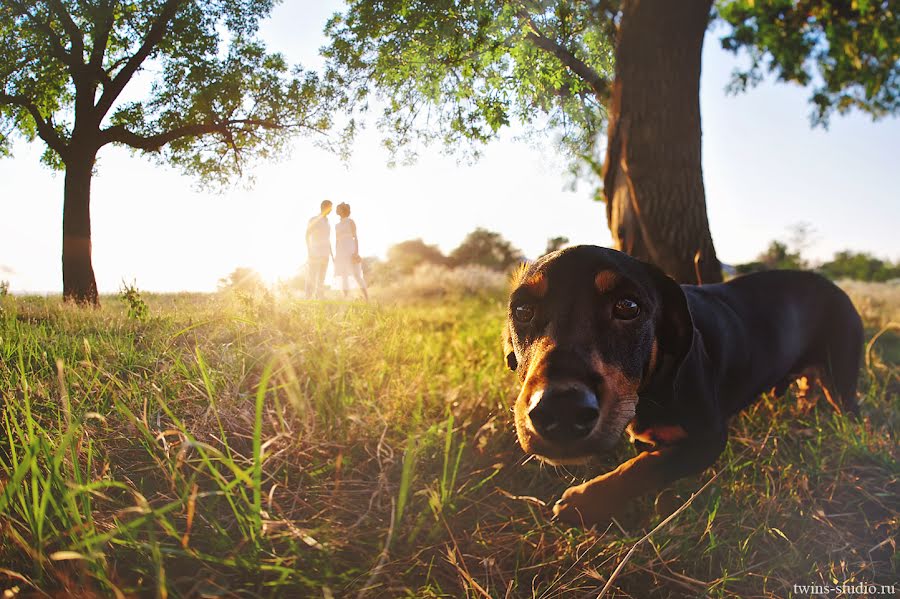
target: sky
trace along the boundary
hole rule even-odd
[[[550,237],[565,235],[574,243],[610,245],[604,205],[592,200],[592,185],[582,184],[572,191],[564,160],[549,143],[543,148],[518,140],[511,130],[485,147],[481,160],[469,165],[435,147],[422,149],[415,165],[391,168],[373,123],[357,137],[349,164],[315,146],[310,139],[298,139],[289,153],[255,169],[253,187],[240,183],[220,193],[200,191],[194,179],[127,150],[108,146],[101,150],[92,189],[93,262],[100,292],[115,292],[126,282],[146,291],[215,290],[218,280],[240,266],[254,268],[270,281],[293,275],[305,262],[304,227],[323,199],[350,203],[359,233],[361,255],[384,256],[390,244],[419,237],[450,252],[476,226],[498,231],[529,256],[539,256]],[[900,119],[875,121],[859,113],[833,118],[829,130],[809,128],[809,90],[768,81],[744,95],[728,96],[723,90],[739,59],[721,50],[715,28],[705,38],[701,84],[703,163],[710,225],[720,260],[732,264],[751,260],[774,239],[789,239],[792,225],[808,222],[816,231],[806,256],[823,261],[842,248],[864,251],[897,261],[900,255]],[[12,158],[0,159],[0,279],[9,281],[13,292],[59,293],[63,175],[39,164],[42,145],[19,142]],[[342,7],[341,2],[286,0],[263,25],[261,35],[271,49],[311,69],[322,65],[317,50],[326,42],[321,32],[327,18]]]

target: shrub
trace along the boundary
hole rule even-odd
[[[119,298],[126,304],[128,318],[141,321],[146,321],[149,317],[149,307],[134,283],[129,285],[123,281],[119,294]]]
[[[835,254],[832,260],[822,265],[819,270],[823,274],[832,279],[850,279],[861,281],[883,282],[888,280],[900,278],[900,265],[879,259],[868,253],[845,250]]]
[[[891,322],[900,322],[900,280],[886,283],[860,281],[856,280],[842,280],[837,283],[849,296],[865,322],[869,326],[880,328]]]
[[[784,269],[804,269],[808,266],[801,256],[800,251],[791,251],[785,243],[773,239],[766,251],[759,255],[755,261],[748,263],[736,265],[735,269],[738,274],[745,274],[767,270]]]
[[[384,292],[393,297],[425,298],[430,297],[441,297],[451,295],[487,295],[504,291],[508,285],[508,277],[503,273],[476,264],[453,268],[431,264],[422,264],[409,275],[397,278],[393,283],[383,288]]]
[[[452,264],[456,266],[473,265],[480,265],[494,270],[505,271],[521,262],[524,258],[523,253],[498,233],[481,228],[477,228],[469,233],[459,246],[452,251],[449,258]]]
[[[227,276],[219,280],[219,291],[229,291],[253,293],[259,293],[267,288],[261,276],[255,270],[245,267],[238,267]]]
[[[386,265],[389,271],[398,274],[410,274],[422,265],[446,265],[448,260],[437,246],[427,244],[421,239],[412,239],[395,244],[388,248]]]

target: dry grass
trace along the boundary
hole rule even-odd
[[[447,297],[456,297],[476,295],[497,296],[508,287],[509,277],[503,273],[481,266],[471,265],[453,268],[431,264],[422,264],[412,273],[403,277],[384,288],[374,290],[377,296],[387,300],[398,299],[421,299]]]
[[[900,323],[900,280],[884,283],[874,283],[848,280],[838,281],[839,286],[850,296],[865,321],[880,328],[891,322]]]
[[[409,301],[398,307],[194,295],[149,297],[150,319],[137,322],[111,297],[101,311],[77,311],[52,300],[4,297],[0,314],[0,476],[4,485],[0,500],[0,585],[27,593],[164,596],[595,597],[633,545],[713,476],[718,477],[678,516],[637,548],[614,581],[607,597],[784,597],[796,583],[897,582],[898,478],[897,456],[898,380],[897,335],[888,331],[872,348],[873,361],[861,379],[862,423],[848,422],[824,404],[813,408],[766,397],[733,422],[730,446],[713,469],[663,494],[636,502],[631,513],[606,530],[580,531],[550,522],[547,507],[566,488],[634,453],[626,444],[588,468],[554,469],[524,458],[515,441],[509,408],[517,386],[502,362],[498,333],[504,312],[501,298],[484,293],[478,298]],[[873,334],[884,320],[878,312],[866,315]]]

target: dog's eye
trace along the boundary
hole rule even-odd
[[[523,323],[528,323],[534,318],[535,312],[534,306],[529,304],[524,304],[514,308],[513,314],[516,321]]]
[[[634,300],[628,299],[619,299],[614,305],[613,310],[613,314],[615,318],[623,320],[631,320],[637,317],[640,312],[640,307]]]

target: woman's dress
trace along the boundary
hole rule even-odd
[[[347,277],[351,280],[357,276],[362,279],[361,263],[357,261],[358,249],[355,231],[355,224],[352,219],[346,218],[338,222],[335,226],[335,243],[334,274],[335,278]]]

